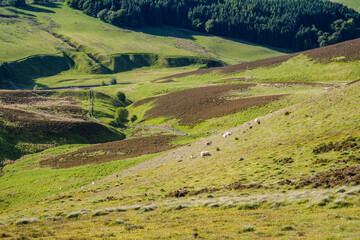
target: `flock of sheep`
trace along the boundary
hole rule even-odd
[[[203,151],[200,153],[201,157],[211,156],[211,155],[209,151]],[[223,135],[224,138],[226,138],[232,135],[232,132],[225,132]],[[257,118],[253,121],[256,123],[260,124],[260,120]],[[206,141],[205,146],[209,146],[213,143],[210,141],[208,142],[207,143]],[[193,155],[190,157],[193,158]],[[243,161],[243,158],[242,159]]]

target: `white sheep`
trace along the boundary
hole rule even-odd
[[[210,152],[208,151],[202,151],[201,153],[201,157],[210,156],[211,156]]]
[[[233,134],[231,132],[227,132],[223,134],[224,139],[225,138]]]

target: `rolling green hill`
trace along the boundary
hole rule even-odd
[[[46,5],[32,5],[24,8],[0,7],[0,37],[5,40],[0,42],[1,46],[5,51],[0,52],[0,63],[5,63],[0,68],[0,79],[11,79],[26,88],[33,88],[36,78],[54,75],[72,68],[70,75],[76,73],[95,74],[108,74],[126,71],[141,67],[175,67],[191,65],[200,66],[213,66],[224,64],[229,64],[274,56],[283,55],[285,51],[237,41],[194,32],[185,32],[180,29],[164,27],[160,29],[152,28],[147,28],[140,31],[136,31],[129,29],[118,28],[85,15],[81,12],[72,9],[59,3],[54,3]],[[45,61],[39,60],[39,56],[59,56],[62,63],[55,62],[50,59]],[[40,64],[51,70],[47,71],[36,68]],[[166,36],[159,35],[167,32],[171,33]],[[69,65],[65,68],[55,66]],[[26,74],[19,74],[19,72],[26,72]],[[13,71],[16,67],[18,72]]]
[[[345,43],[286,56],[219,68],[202,70],[174,76],[160,77],[161,69],[141,69],[117,75],[128,79],[130,83],[100,87],[95,90],[113,95],[121,89],[134,103],[127,107],[131,115],[136,114],[139,118],[123,130],[128,140],[82,145],[76,144],[60,146],[26,156],[14,163],[6,165],[0,178],[0,232],[12,238],[40,236],[44,238],[143,239],[145,234],[148,239],[170,238],[179,239],[200,238],[209,239],[249,239],[260,238],[289,239],[356,238],[358,224],[360,171],[358,166],[360,157],[359,106],[359,87],[358,56],[354,53],[359,46],[359,39]],[[104,97],[94,103],[95,116],[104,122],[111,122],[112,105],[106,103],[112,98]],[[201,157],[201,151],[208,151],[211,156]],[[222,136],[226,132],[232,132],[227,137]],[[136,75],[143,76],[139,79],[132,79]],[[58,81],[58,76],[53,78],[54,83]]]
[[[79,168],[59,169],[39,168],[38,163],[54,154],[71,152],[77,148],[60,148],[29,157],[4,168],[5,175],[0,179],[2,206],[12,206],[27,200],[27,204],[2,212],[2,231],[11,236],[31,236],[34,232],[49,239],[55,233],[57,237],[100,238],[109,235],[114,238],[141,239],[145,233],[148,239],[167,237],[178,239],[190,238],[194,234],[209,239],[229,238],[234,239],[241,237],[254,238],[259,237],[292,238],[300,235],[305,238],[355,238],[358,221],[355,214],[359,210],[358,163],[359,131],[355,119],[359,119],[357,102],[359,89],[359,83],[332,90],[293,106],[260,118],[261,124],[251,122],[240,125],[231,130],[232,135],[227,138],[215,135],[156,157],[111,162],[119,172],[82,188],[82,185],[114,172],[107,170],[110,165],[90,165]],[[25,190],[30,182],[37,182],[36,192],[29,193]],[[74,179],[71,186],[59,176],[67,177],[70,173]],[[208,150],[213,156],[200,158],[201,150]],[[88,174],[96,174],[86,181],[82,180]],[[44,183],[51,183],[50,188],[39,182],[40,177]],[[206,141],[211,141],[212,145],[205,147]],[[46,191],[52,195],[45,199]],[[7,196],[9,189],[12,193],[11,198]],[[44,198],[36,203],[31,200]],[[125,169],[138,163],[134,168]],[[338,224],[343,230],[337,231]],[[328,221],[329,216],[336,216]]]
[[[0,7],[0,47],[6,51],[0,51],[0,84],[9,89],[11,83],[27,90],[0,90],[0,238],[11,239],[280,239],[358,239],[360,197],[360,39],[301,52],[291,53],[232,39],[171,27],[146,27],[135,30],[115,27],[57,2],[45,5],[32,5],[24,8]],[[119,107],[126,108],[133,119],[124,128],[114,125],[114,114]],[[126,100],[119,100],[116,96],[119,91],[125,94]],[[35,85],[37,89],[55,88],[59,89],[31,90]],[[93,89],[76,89],[87,85]],[[211,68],[212,64],[228,65]]]

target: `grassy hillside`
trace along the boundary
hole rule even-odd
[[[332,1],[340,3],[345,5],[356,10],[356,11],[360,12],[360,2],[357,0],[332,0]]]
[[[189,51],[223,61],[229,64],[235,64],[240,62],[251,61],[282,55],[288,51],[285,50],[265,47],[236,39],[215,36],[183,29],[168,27],[163,28],[147,27],[140,30],[141,31],[152,35],[159,39]]]
[[[0,160],[7,159],[0,173],[0,237],[14,239],[145,239],[238,239],[356,239],[358,235],[360,200],[360,90],[360,39],[347,42],[314,50],[217,68],[197,69],[204,66],[201,62],[190,66],[165,68],[159,64],[111,74],[80,71],[78,60],[67,70],[53,76],[42,77],[38,75],[32,80],[41,88],[108,84],[112,78],[116,78],[117,84],[96,87],[92,98],[89,90],[0,91]],[[87,59],[81,67],[92,66],[101,71],[109,56],[125,59],[120,46],[115,47],[110,32],[123,39],[137,39],[139,35],[156,41],[151,51],[160,51],[139,58],[139,54],[127,54],[133,65],[145,61],[172,59],[174,53],[178,57],[217,57],[224,61],[234,62],[248,57],[250,52],[258,54],[265,49],[254,45],[258,52],[230,51],[228,47],[232,45],[244,50],[242,43],[178,29],[144,28],[146,34],[122,29],[106,31],[105,24],[61,5],[56,4],[45,7],[38,6],[15,14],[35,14],[41,26],[52,25],[47,37],[64,40],[62,51],[47,54],[64,59]],[[127,128],[109,127],[117,107],[126,107],[130,116],[137,115],[138,119],[127,124]],[[118,91],[125,92],[127,100],[123,103],[113,98]],[[40,59],[27,58],[17,63],[30,66],[29,62]],[[159,57],[164,46],[170,51],[163,59]],[[212,43],[224,41],[218,51]],[[74,33],[76,23],[85,28]],[[201,157],[201,151],[208,151],[210,156]],[[60,27],[61,17],[69,16]],[[209,51],[203,50],[199,44],[208,46]],[[18,84],[29,89],[33,85]],[[52,70],[42,66],[39,71]],[[104,34],[104,45],[99,44]],[[12,8],[3,8],[10,14]]]
[[[45,238],[55,234],[59,237],[101,238],[105,236],[114,238],[141,239],[145,231],[149,240],[168,237],[179,239],[190,238],[195,235],[208,239],[267,238],[291,238],[298,237],[306,239],[321,238],[356,238],[358,221],[355,214],[359,209],[358,165],[360,141],[358,127],[359,111],[357,102],[360,84],[356,83],[332,90],[293,106],[260,118],[260,124],[250,121],[231,130],[232,135],[226,139],[221,135],[215,135],[194,143],[160,155],[126,170],[117,173],[95,183],[69,192],[51,196],[45,200],[5,211],[2,215],[3,231],[12,236],[29,236],[35,232]],[[43,156],[39,155],[5,167],[5,174],[0,180],[2,184],[17,176],[17,171],[21,174],[23,164],[33,164],[42,160]],[[14,197],[24,192],[19,182],[13,186]],[[213,156],[201,158],[199,154],[203,150],[208,150]],[[2,195],[5,203],[10,201],[4,188]],[[32,174],[29,183],[41,175]],[[23,221],[34,222],[29,225],[23,225]],[[204,146],[207,141],[213,142],[210,146]],[[76,178],[82,178],[78,171]],[[96,226],[96,230],[87,230]],[[45,169],[36,171],[51,171]]]
[[[2,166],[4,160],[13,160],[17,159],[23,155],[37,152],[57,146],[67,144],[94,143],[118,140],[125,138],[121,133],[102,125],[98,123],[88,115],[91,103],[88,91],[65,91],[61,92],[47,91],[0,91],[0,98],[1,103],[0,112],[0,162]],[[118,107],[123,106],[123,104],[103,94],[97,94],[94,95],[95,100],[93,102],[99,107],[94,110],[95,115],[110,116],[106,111],[101,110],[100,106],[105,105],[107,111],[114,111]]]
[[[0,43],[4,50],[0,54],[0,63],[9,62],[10,69],[3,65],[0,69],[0,79],[11,79],[24,87],[32,88],[36,78],[55,75],[68,69],[61,68],[48,72],[38,69],[39,56],[65,56],[64,61],[72,60],[70,67],[75,69],[70,74],[78,73],[93,74],[106,74],[127,71],[140,67],[178,67],[195,64],[197,68],[207,66],[215,66],[219,64],[229,64],[274,56],[283,55],[284,51],[218,37],[166,27],[162,28],[147,28],[142,31],[136,31],[129,29],[121,29],[87,16],[80,12],[58,3],[53,3],[46,5],[32,5],[26,8],[2,7],[0,11],[0,37],[5,40]],[[52,68],[58,64],[51,61],[40,63],[47,68]],[[24,76],[13,72],[15,68],[27,72],[25,81]],[[29,64],[18,64],[28,60]],[[166,37],[161,34],[168,34]],[[4,71],[8,69],[9,73]]]
[[[3,50],[0,54],[0,63],[18,60],[29,56],[45,54],[54,55],[60,55],[61,53],[57,46],[61,47],[62,42],[43,31],[41,31],[31,19],[28,20],[16,18],[7,18],[1,17],[0,26],[0,34],[2,41],[0,42],[0,46]],[[13,12],[2,7],[0,10],[0,15],[7,15],[12,16]]]

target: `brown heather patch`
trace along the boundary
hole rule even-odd
[[[171,140],[177,136],[175,135],[161,135],[159,136],[154,136],[139,138],[129,139],[118,141],[110,142],[80,149],[71,153],[59,155],[53,158],[50,158],[41,162],[41,165],[56,168],[68,168],[90,164],[97,164],[112,161],[137,157],[139,156],[157,153],[175,148],[176,146],[170,144]]]
[[[313,153],[315,154],[319,154],[328,152],[333,151],[345,151],[353,149],[355,149],[355,150],[360,148],[359,144],[357,143],[358,139],[359,138],[353,137],[349,138],[346,139],[346,140],[333,143],[334,142],[324,143],[323,143],[313,149]]]
[[[357,185],[360,184],[360,165],[356,166],[343,168],[334,170],[335,171],[323,172],[318,174],[313,177],[302,179],[296,184],[297,187],[301,187],[310,186],[314,188],[320,187],[329,188],[335,187],[335,186],[351,184]]]
[[[143,99],[134,103],[133,104],[134,107],[137,107],[142,105],[146,103],[148,103],[155,100],[159,98],[159,96],[155,96],[157,97],[151,97]]]
[[[180,197],[184,197],[188,195],[189,196],[194,196],[206,193],[212,193],[216,192],[220,190],[219,188],[205,188],[198,190],[189,190],[185,188],[182,188],[169,193],[169,194],[166,195],[166,197],[175,197],[179,198]]]
[[[215,72],[227,74],[228,73],[233,73],[238,72],[255,69],[261,67],[271,66],[278,65],[299,54],[291,54],[289,55],[279,56],[277,57],[265,59],[260,60],[252,62],[249,62],[233,65],[222,67],[204,69],[183,73],[173,75],[162,78],[160,79],[167,79],[180,78],[189,76],[194,75],[202,75],[210,73],[215,73]]]
[[[4,104],[26,104],[43,101],[49,101],[53,100],[50,98],[54,93],[54,91],[30,91],[22,90],[20,91],[1,91],[0,94],[0,101]]]
[[[221,85],[193,88],[164,95],[159,97],[142,100],[141,104],[151,101],[155,101],[155,106],[146,112],[145,117],[146,119],[161,117],[175,118],[180,120],[180,124],[185,125],[193,125],[204,120],[216,117],[226,116],[224,115],[232,114],[250,107],[263,105],[279,99],[286,95],[257,96],[259,97],[242,98],[234,100],[230,100],[222,96],[227,92],[233,90],[240,90],[242,91],[248,88],[257,85],[255,84],[238,84],[236,85]],[[138,101],[136,106],[141,105]]]
[[[310,58],[322,63],[328,63],[334,61],[344,62],[355,61],[360,60],[360,38],[352,40],[351,40],[332,45],[314,49],[303,52],[303,54],[304,54]],[[338,59],[336,61],[336,58],[340,58]]]
[[[246,184],[242,184],[238,182],[236,182],[225,186],[224,186],[220,188],[205,188],[198,190],[189,190],[185,188],[180,189],[173,191],[166,195],[166,197],[177,197],[177,198],[181,197],[190,196],[194,196],[206,193],[212,193],[217,192],[223,189],[230,190],[236,190],[255,189],[262,188],[263,186],[259,183]]]
[[[81,141],[87,143],[91,143],[104,142],[100,139],[107,139],[116,140],[121,138],[104,126],[94,122],[87,121],[85,116],[86,110],[77,105],[79,102],[69,97],[73,94],[77,94],[70,91],[66,93],[67,97],[57,97],[54,91],[6,91],[0,91],[0,99],[1,103],[0,110],[0,131],[8,132],[11,135],[17,135],[22,138],[35,142],[39,141],[43,142],[50,141],[54,138],[67,142],[76,142]],[[74,135],[81,138],[73,138]]]
[[[74,105],[60,105],[58,106],[38,106],[37,108],[40,110],[48,112],[60,112],[67,113],[76,114],[81,116],[84,112],[84,110],[82,107]]]
[[[231,190],[235,190],[252,189],[257,189],[263,187],[260,183],[244,184],[242,184],[238,182],[231,184],[226,187],[227,189]]]

